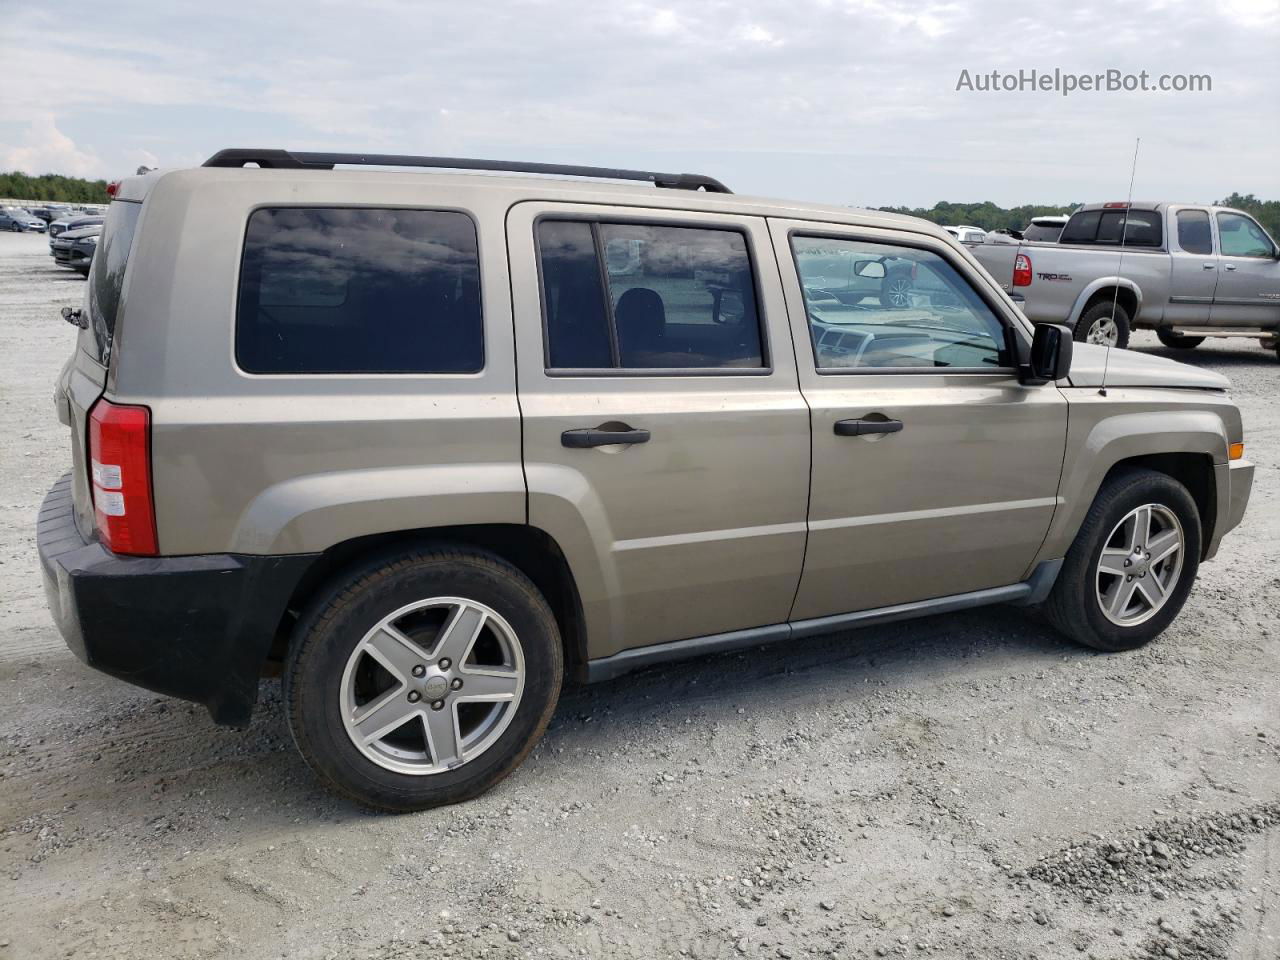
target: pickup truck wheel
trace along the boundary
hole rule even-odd
[[[1183,485],[1165,474],[1143,469],[1129,469],[1111,476],[1097,495],[1070,550],[1044,609],[1051,624],[1071,639],[1097,650],[1116,651],[1138,648],[1160,634],[1181,610],[1197,573],[1201,547],[1200,519],[1194,500]]]
[[[1204,342],[1205,337],[1180,335],[1168,330],[1157,330],[1156,334],[1160,342],[1167,347],[1178,349],[1193,349]]]
[[[284,674],[284,688],[289,724],[296,745],[310,767],[333,787],[368,806],[394,811],[412,811],[468,800],[489,789],[513,770],[534,747],[554,713],[563,677],[563,655],[557,624],[544,598],[524,574],[498,557],[484,552],[442,546],[383,557],[341,578],[310,607],[299,622]]]
[[[1122,349],[1127,347],[1130,339],[1131,323],[1129,316],[1122,306],[1108,301],[1101,301],[1085,311],[1075,325],[1073,338],[1078,342],[1107,345]]]

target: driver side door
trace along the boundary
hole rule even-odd
[[[940,240],[911,232],[773,220],[769,222],[792,322],[801,388],[811,411],[812,470],[808,543],[800,586],[791,615],[792,622],[1015,584],[1028,577],[1057,505],[1067,423],[1067,403],[1055,385],[1022,386],[1005,349],[1004,326],[1017,323],[1011,310],[956,251]],[[853,305],[827,293],[814,277],[840,273],[842,259],[853,272],[876,275],[878,263],[910,263],[914,282],[903,306],[886,305],[873,295]]]

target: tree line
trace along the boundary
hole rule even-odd
[[[106,192],[107,182],[103,180],[90,180],[53,174],[34,176],[14,171],[9,173],[0,173],[0,196],[9,199],[82,204],[87,203],[106,203],[109,199]]]
[[[976,226],[988,231],[1000,229],[1021,230],[1034,216],[1057,215],[1069,215],[1080,203],[1060,205],[1024,205],[1006,209],[988,201],[980,203],[962,203],[940,202],[930,208],[880,207],[881,211],[908,215],[928,220],[941,225],[965,225]],[[1214,201],[1218,205],[1241,209],[1253,215],[1276,241],[1280,242],[1280,200],[1263,201],[1251,194],[1244,195],[1234,192],[1226,198]]]

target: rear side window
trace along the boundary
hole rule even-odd
[[[236,323],[236,360],[250,374],[387,374],[474,373],[484,366],[477,235],[473,221],[463,213],[444,211],[313,207],[258,209],[249,218],[241,270]]]
[[[1200,255],[1210,255],[1213,251],[1209,215],[1205,210],[1179,210],[1176,215],[1178,243],[1183,252]]]
[[[752,268],[745,235],[735,230],[635,224],[545,220],[538,223],[537,236],[542,281],[548,368],[562,370],[763,368],[765,364]]]
[[[137,202],[113,201],[109,207],[93,258],[88,280],[87,303],[89,327],[93,335],[98,360],[104,364],[109,362],[111,344],[122,302],[122,287],[128,260],[142,204]]]

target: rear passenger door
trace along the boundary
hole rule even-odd
[[[770,220],[793,323],[801,387],[811,409],[813,464],[806,565],[791,620],[800,621],[1015,584],[1028,577],[1056,507],[1067,425],[1067,403],[1055,385],[1022,386],[1004,347],[1004,327],[1013,321],[959,255],[941,240],[906,231]],[[824,284],[834,274],[877,276],[906,266],[913,282],[906,304],[886,303],[872,294],[854,304],[833,296]]]
[[[507,217],[514,301],[518,385],[531,525],[550,533],[563,550],[579,587],[593,658],[652,644],[785,623],[802,568],[809,475],[809,428],[765,220],[759,218],[591,205],[530,202],[514,206]]]
[[[1171,263],[1171,283],[1169,303],[1165,310],[1164,319],[1172,324],[1204,325],[1208,320],[1219,277],[1219,260],[1214,251],[1211,223],[1208,209],[1186,207],[1173,211],[1169,247]]]

